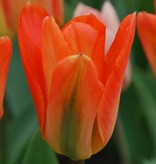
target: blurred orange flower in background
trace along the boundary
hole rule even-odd
[[[12,45],[11,41],[9,37],[0,37],[0,118],[2,117],[3,113],[3,101],[5,89],[6,83],[6,81],[8,70],[9,65],[12,51]]]
[[[48,16],[47,12],[38,6],[28,2],[21,13],[18,25],[18,37],[22,61],[24,66],[30,89],[36,107],[41,131],[44,138],[57,153],[63,154],[75,160],[85,159],[98,152],[106,145],[112,134],[116,120],[122,84],[134,36],[135,30],[136,18],[135,13],[127,16],[121,23],[115,38],[106,55],[104,53],[105,34],[106,30],[106,26],[92,14],[83,16],[77,17],[68,22],[61,31],[53,18]]]
[[[1,0],[0,3],[0,21],[1,25],[0,32],[0,36],[5,36],[3,35],[12,36],[12,33],[10,31],[6,22],[6,20],[3,9],[2,2]]]
[[[137,25],[139,37],[141,42],[146,55],[149,62],[156,77],[156,14],[146,13],[148,12],[142,11],[144,12],[139,12],[137,16]],[[154,1],[155,11],[156,9],[156,0]]]
[[[6,22],[9,28],[12,32],[17,32],[17,24],[19,15],[24,5],[28,0],[1,0],[2,5],[3,7],[4,13],[6,20]],[[63,18],[64,14],[63,7],[63,0],[31,0],[31,2],[33,2],[43,7],[48,13],[54,17],[57,23],[61,26],[63,25]]]

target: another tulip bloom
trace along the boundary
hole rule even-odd
[[[3,113],[3,101],[5,89],[6,84],[6,80],[8,71],[9,63],[10,63],[10,59],[12,51],[12,44],[10,38],[6,37],[0,37],[0,118],[2,117]]]
[[[53,18],[48,16],[48,14],[42,9],[30,3],[26,3],[28,4],[24,7],[20,16],[18,30],[18,36],[22,60],[32,95],[37,111],[40,126],[43,137],[57,153],[63,154],[75,160],[85,159],[98,152],[106,145],[112,134],[117,116],[120,94],[125,70],[129,56],[135,32],[136,16],[132,14],[128,16],[122,21],[115,39],[106,55],[104,53],[105,32],[106,28],[104,24],[100,21],[92,14],[84,16],[77,17],[68,22],[61,31]]]
[[[146,55],[149,62],[156,77],[156,14],[152,14],[145,12],[139,12],[137,18],[137,24],[139,37],[141,42]],[[155,1],[155,10],[156,8],[156,0]]]
[[[17,31],[17,24],[19,15],[24,5],[28,0],[2,0],[2,2],[4,10],[7,23],[11,31],[15,32]],[[55,19],[57,23],[58,23],[61,27],[63,23],[63,0],[31,0],[31,2],[33,2],[45,8],[49,14],[50,15],[52,15]]]
[[[2,1],[0,1],[0,21],[1,25],[0,30],[0,36],[7,35],[11,35],[11,33],[9,29],[8,30],[8,26],[7,26],[5,17],[2,5]]]
[[[102,6],[102,7],[101,11],[99,11],[80,2],[77,6],[74,13],[74,17],[82,15],[84,15],[92,13],[94,15],[101,21],[105,24],[106,28],[106,33],[105,50],[105,55],[109,50],[109,49],[112,44],[114,40],[119,27],[120,23],[117,13],[114,8],[110,1],[105,1]],[[129,61],[125,72],[123,84],[123,89],[129,88],[128,87],[131,81],[131,62]]]

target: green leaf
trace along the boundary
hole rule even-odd
[[[8,149],[7,147],[8,153],[7,152],[8,159],[7,157],[8,164],[14,164],[21,163],[22,158],[23,160],[23,155],[29,140],[37,126],[37,121],[34,109],[31,107],[29,108],[32,110],[29,110],[21,115],[18,119],[14,120],[11,121],[8,128]]]
[[[140,104],[142,108],[141,108],[144,114],[144,116],[146,123],[148,127],[149,132],[151,136],[152,141],[155,147],[156,147],[156,83],[155,79],[151,79],[149,75],[147,74],[143,74],[141,71],[137,70],[135,72],[137,71],[137,74],[134,74],[134,80],[137,93]]]
[[[24,113],[23,112],[30,110],[33,110],[32,108],[30,109],[29,106],[33,104],[28,85],[23,67],[21,60],[20,54],[18,46],[18,42],[16,38],[13,42],[13,53],[11,58],[11,62],[9,67],[9,71],[7,80],[7,84],[5,96],[6,104],[12,118],[17,118]]]
[[[141,163],[144,164],[156,164],[156,157],[150,160],[145,160]]]
[[[55,154],[47,143],[43,140],[39,131],[38,129],[37,131],[32,137],[29,144],[28,145],[24,158],[23,163],[21,164],[44,164],[42,163],[49,164],[58,164],[58,162]]]
[[[6,140],[7,158],[6,157],[7,163],[8,164],[15,164],[20,163],[23,158],[23,154],[27,145],[28,141],[34,130],[37,126],[37,119],[35,111],[34,106],[29,89],[27,83],[20,56],[19,52],[17,39],[16,39],[14,40],[13,41],[13,52],[9,69],[9,73],[8,75],[6,92],[5,97],[5,112],[6,118],[7,118],[5,127],[6,129],[6,137],[2,139],[2,143],[5,139]]]

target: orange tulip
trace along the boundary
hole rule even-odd
[[[146,55],[149,62],[156,77],[156,63],[155,65],[156,57],[156,14],[152,14],[145,12],[139,12],[137,18],[137,24],[139,37],[141,42]],[[155,10],[156,8],[156,0],[155,1]]]
[[[48,14],[42,9],[30,3],[26,3],[28,4],[24,7],[20,16],[18,30],[18,37],[22,60],[30,88],[37,112],[40,126],[43,137],[57,153],[63,154],[75,160],[84,159],[88,158],[102,149],[106,145],[112,134],[117,115],[121,88],[125,70],[129,56],[131,47],[133,40],[135,31],[136,17],[134,13],[128,16],[122,21],[115,39],[106,55],[104,55],[105,29],[105,25],[101,22],[92,14],[75,18],[68,22],[62,30],[62,32],[52,17],[47,16]]]
[[[15,32],[17,31],[17,24],[19,15],[24,5],[28,0],[1,0],[3,5],[4,11],[6,18],[7,23],[11,31]],[[57,23],[61,26],[62,26],[63,22],[63,0],[31,0],[31,2],[33,2],[45,8],[50,15],[54,16],[54,19],[55,17]]]
[[[3,101],[5,89],[6,84],[6,80],[8,71],[9,63],[10,63],[10,59],[12,51],[12,46],[11,41],[9,37],[0,37],[0,118],[2,117],[3,113]]]

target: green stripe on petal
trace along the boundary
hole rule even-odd
[[[90,59],[90,58],[83,54],[68,57],[61,61],[54,72],[52,80],[52,85],[50,93],[49,102],[47,113],[46,127],[47,137],[48,141],[56,152],[66,155],[71,158],[75,160],[85,159],[90,157],[92,153],[92,132],[96,115],[103,93],[104,87],[98,79],[98,74],[96,68],[94,64]]]

